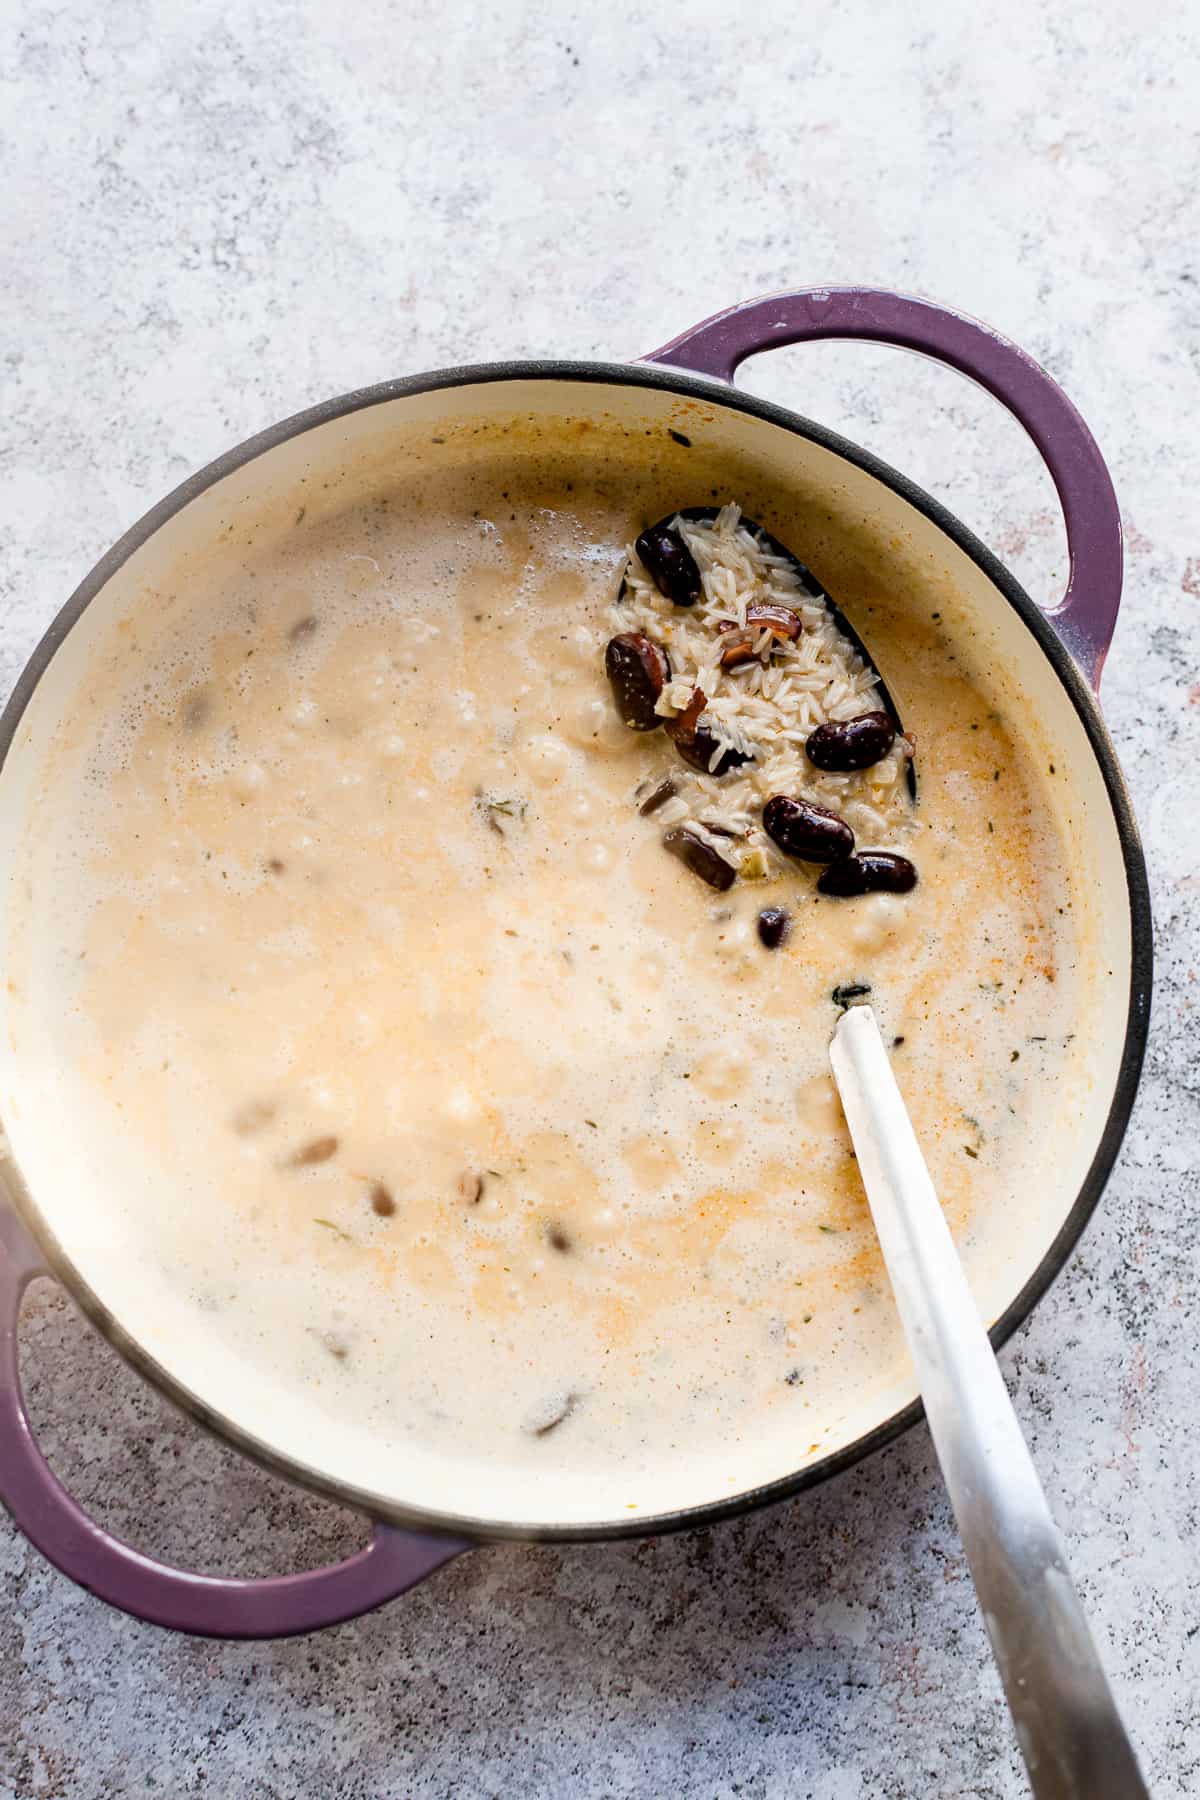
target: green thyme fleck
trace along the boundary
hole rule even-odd
[[[319,1226],[329,1231],[340,1240],[349,1243],[353,1243],[354,1239],[332,1221],[322,1217],[315,1217],[313,1222]]]

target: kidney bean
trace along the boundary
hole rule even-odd
[[[828,810],[791,797],[776,795],[767,802],[763,812],[763,824],[769,836],[785,854],[810,862],[834,864],[854,851],[854,833],[839,816]]]
[[[719,738],[706,728],[699,728],[686,739],[671,733],[678,754],[690,766],[703,773],[720,776],[753,760],[752,753],[738,749],[728,742]],[[719,750],[719,758],[713,762]]]
[[[733,669],[755,659],[754,634],[738,625],[735,621],[720,621],[716,629],[724,640],[720,655],[720,666],[725,669]]]
[[[644,731],[658,728],[664,721],[655,713],[655,705],[671,673],[669,658],[663,648],[641,633],[623,633],[611,639],[606,650],[606,670],[618,712],[624,723],[632,729]]]
[[[638,811],[641,816],[650,816],[674,796],[677,790],[674,781],[668,777],[656,786],[640,803]]]
[[[391,1217],[396,1212],[396,1205],[393,1195],[385,1183],[381,1181],[376,1181],[371,1184],[370,1197],[372,1210],[378,1217]]]
[[[778,641],[786,642],[796,641],[802,630],[802,617],[792,608],[772,602],[749,605],[746,612],[746,624],[758,630],[768,630]]]
[[[689,607],[701,599],[703,590],[700,570],[681,533],[671,527],[656,525],[648,528],[639,535],[634,544],[637,554],[663,596],[680,606]]]
[[[729,636],[729,640],[721,652],[721,666],[727,669],[739,666],[754,659],[756,655],[755,644],[764,629],[778,642],[793,642],[800,634],[803,625],[800,615],[790,608],[772,602],[747,607],[745,627],[740,626],[734,621],[721,621],[717,627],[718,632]]]
[[[325,1163],[335,1155],[339,1147],[339,1138],[333,1134],[314,1139],[294,1151],[285,1161],[284,1166],[290,1168],[300,1168],[313,1166]]]
[[[883,759],[892,748],[896,735],[894,726],[886,711],[874,710],[844,721],[829,721],[816,728],[807,740],[806,749],[809,759],[817,768],[827,772],[847,772],[868,768]]]
[[[677,827],[666,833],[663,839],[664,847],[709,885],[720,891],[726,891],[736,879],[736,870],[717,850],[695,832],[685,827]]]
[[[684,712],[666,721],[666,730],[682,760],[700,772],[721,775],[754,759],[751,752],[739,750],[699,723],[707,704],[706,696],[700,688],[696,688]],[[720,756],[713,767],[714,760],[719,750]]]
[[[687,737],[694,733],[699,720],[707,705],[707,698],[702,689],[696,686],[693,690],[685,711],[667,720],[667,728],[670,734]]]
[[[853,897],[872,892],[908,893],[917,883],[917,871],[909,860],[897,854],[877,851],[864,851],[847,857],[825,870],[817,882],[819,892],[834,897]]]
[[[758,937],[767,949],[777,949],[784,943],[790,931],[790,915],[784,908],[763,908],[758,915],[757,924]]]

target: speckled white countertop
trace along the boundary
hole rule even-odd
[[[438,10],[374,0],[343,8],[285,0],[9,5],[2,83],[3,352],[0,676],[7,688],[48,620],[96,556],[164,490],[233,441],[318,398],[390,375],[452,362],[531,354],[629,356],[740,296],[844,278],[923,291],[987,318],[1049,364],[1095,427],[1123,500],[1129,547],[1126,601],[1103,697],[1147,834],[1158,911],[1159,984],[1147,1079],[1118,1170],[1084,1245],[1002,1360],[1156,1796],[1200,1792],[1200,1552],[1197,959],[1200,942],[1200,611],[1197,35],[1185,5],[1008,6],[985,26],[968,8],[760,0],[754,8],[546,5],[510,0]],[[612,1548],[495,1548],[465,1558],[391,1609],[317,1638],[258,1647],[187,1641],[120,1617],[68,1585],[5,1525],[0,1530],[0,1796],[591,1796],[1001,1797],[1026,1791],[927,1436],[922,1430],[806,1499],[705,1533]],[[28,1380],[43,1440],[84,1501],[112,1528],[195,1566],[259,1574],[318,1562],[357,1541],[357,1521],[272,1483],[171,1415],[45,1286],[33,1296],[25,1330]],[[947,500],[1040,596],[1058,592],[1064,564],[1051,487],[1018,429],[954,376],[892,353],[838,346],[783,353],[747,370],[748,384],[849,432]]]

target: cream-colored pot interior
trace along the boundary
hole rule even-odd
[[[388,1450],[362,1429],[327,1413],[316,1423],[302,1394],[250,1375],[202,1309],[182,1306],[137,1215],[109,1206],[71,1127],[70,1083],[55,1054],[54,1020],[40,1006],[37,889],[37,845],[55,811],[47,751],[63,744],[96,653],[136,605],[212,557],[239,516],[344,504],[348,496],[439,457],[469,457],[504,440],[516,418],[569,442],[596,427],[662,435],[669,426],[685,429],[728,461],[730,493],[749,475],[778,494],[777,530],[789,519],[821,521],[821,575],[838,596],[840,568],[876,566],[958,633],[961,659],[1011,691],[1042,754],[1071,775],[1053,787],[1093,970],[1071,1097],[1058,1135],[1037,1147],[1039,1179],[1024,1182],[1004,1216],[976,1218],[962,1246],[981,1312],[990,1323],[1002,1315],[1038,1270],[1081,1192],[1112,1106],[1126,1032],[1131,956],[1130,904],[1121,843],[1100,765],[1075,707],[1038,640],[972,557],[884,481],[792,430],[721,402],[619,381],[509,378],[396,395],[322,421],[261,451],[188,500],[115,569],[55,649],[24,712],[0,777],[0,860],[5,872],[6,987],[0,995],[0,1106],[10,1154],[8,1174],[22,1209],[92,1312],[178,1397],[195,1401],[241,1442],[276,1459],[301,1478],[358,1496],[384,1515],[453,1517],[487,1529],[631,1526],[623,1480],[476,1466],[429,1449]],[[911,1372],[900,1357],[854,1391],[800,1443],[777,1429],[727,1455],[664,1465],[638,1507],[637,1525],[748,1493],[847,1450],[913,1399]]]

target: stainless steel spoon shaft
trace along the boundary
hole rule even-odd
[[[1147,1794],[1068,1571],[1064,1550],[955,1248],[870,1007],[855,1007],[840,1020],[830,1048],[831,1061],[937,1452],[1034,1793],[1041,1800],[1134,1800]]]

